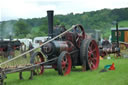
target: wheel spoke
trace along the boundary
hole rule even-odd
[[[93,57],[92,61],[95,65],[96,63],[96,59],[94,58]]]
[[[88,56],[91,57],[92,52],[88,51]]]
[[[95,68],[95,64],[92,62],[91,64],[92,68]]]
[[[96,48],[95,47],[92,51],[92,53],[96,52]]]
[[[88,51],[91,51],[90,45],[88,48]]]
[[[63,59],[62,63],[62,67],[66,68],[65,67],[66,63]]]
[[[79,40],[79,37],[77,35],[76,42],[80,41]]]
[[[96,61],[97,59],[97,57],[95,57],[92,59]]]
[[[91,50],[93,50],[92,47],[93,49],[93,45],[91,41],[90,46]]]

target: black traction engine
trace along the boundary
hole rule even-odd
[[[40,72],[38,70],[38,74],[42,74],[44,70],[45,67],[51,67],[58,71],[59,75],[65,75],[69,74],[72,68],[72,67],[77,66],[82,66],[82,69],[83,71],[91,69],[89,70],[92,70],[97,69],[99,64],[99,51],[98,46],[95,40],[93,39],[88,39],[83,27],[84,26],[77,24],[79,25],[74,25],[72,30],[67,32],[63,35],[61,37],[57,38],[54,40],[46,44],[41,47],[41,52],[35,52],[31,58],[31,62],[32,64],[36,64],[40,62],[45,62],[43,61],[48,60],[56,58],[58,59],[49,62],[45,64],[41,65],[41,67],[37,69],[40,69]],[[53,28],[53,11],[47,11],[48,15],[48,40],[52,39],[53,38],[66,31],[65,27],[63,26],[55,26],[57,27]]]

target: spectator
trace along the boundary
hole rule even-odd
[[[12,58],[13,56],[13,50],[9,42],[7,52],[8,56],[8,60]]]
[[[29,46],[28,50],[30,50],[34,48],[31,42],[29,42]],[[33,52],[32,50],[30,53],[30,58],[32,56]]]
[[[26,46],[22,41],[21,46],[21,53],[27,52],[26,51]],[[24,58],[26,58],[26,54],[25,53]]]

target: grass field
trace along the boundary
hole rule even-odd
[[[128,27],[128,20],[124,21],[119,22],[119,26],[122,27]]]
[[[22,74],[24,74],[24,80],[19,80],[18,75],[18,73],[12,74],[8,74],[7,76],[8,78],[4,81],[6,81],[6,85],[128,85],[128,59],[109,59],[111,60],[104,59],[106,60],[101,60],[100,63],[99,68],[97,70],[91,71],[81,72],[81,71],[80,67],[78,67],[71,72],[70,75],[64,76],[59,76],[56,71],[52,70],[54,69],[45,70],[44,74],[42,75],[36,76],[35,75],[33,80],[28,80],[28,79],[30,72],[26,72]],[[116,70],[112,71],[104,72],[100,73],[99,71],[104,68],[105,65],[112,64],[113,61],[115,64]]]

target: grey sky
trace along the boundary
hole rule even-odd
[[[0,0],[0,21],[14,19],[23,18],[27,18],[42,17],[46,16],[46,11],[49,10],[54,10],[55,12],[55,14],[67,14],[72,12],[75,13],[80,13],[89,11],[93,11],[105,8],[111,8],[109,9],[117,8],[128,7],[128,0]]]

